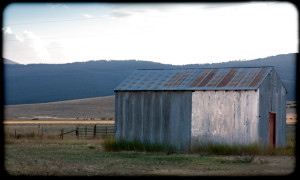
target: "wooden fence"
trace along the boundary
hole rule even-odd
[[[61,140],[62,139],[63,139],[65,135],[70,134],[71,134],[75,135],[78,139],[81,138],[94,138],[98,136],[99,135],[107,135],[114,134],[115,132],[115,126],[113,125],[108,125],[96,124],[94,125],[77,125],[75,129],[67,131],[66,131],[63,129],[61,129],[61,131],[59,135]]]

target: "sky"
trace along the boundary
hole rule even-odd
[[[281,54],[298,53],[298,12],[296,7],[288,2],[246,2],[242,3],[13,3],[6,6],[2,13],[3,17],[2,31],[3,37],[3,58],[9,59],[22,64],[42,63],[47,64],[59,64],[75,62],[83,62],[93,60],[142,60],[177,65],[222,62],[237,60],[248,60]]]

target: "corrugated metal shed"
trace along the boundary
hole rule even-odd
[[[131,90],[129,91],[150,90],[244,90],[257,89],[261,83],[271,71],[273,67],[240,67],[218,68],[207,68],[199,69],[201,68],[187,69],[142,69],[134,71],[131,75],[124,80],[119,86],[114,89],[116,91],[124,91]]]

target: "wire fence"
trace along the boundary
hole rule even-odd
[[[106,135],[113,135],[115,132],[115,126],[113,125],[103,125],[96,124],[94,125],[77,125],[75,129],[70,130],[66,131],[63,127],[61,130],[60,135],[59,133],[60,139],[61,139],[65,138],[63,137],[69,134],[74,135],[79,139],[82,138],[96,138],[97,136]]]

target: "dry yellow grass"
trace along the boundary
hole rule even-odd
[[[297,120],[297,114],[291,113],[287,113],[286,116],[286,124],[296,124]]]

